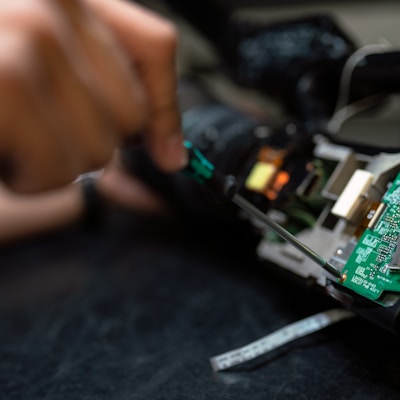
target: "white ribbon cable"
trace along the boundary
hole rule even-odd
[[[288,325],[278,330],[244,346],[210,358],[212,369],[216,372],[225,370],[252,360],[273,350],[297,339],[308,335],[343,320],[351,318],[355,316],[353,312],[343,309],[334,309],[316,314]]]

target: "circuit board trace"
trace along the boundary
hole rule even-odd
[[[384,292],[400,292],[400,177],[399,173],[383,197],[381,211],[373,226],[366,228],[346,263],[342,271],[347,278],[340,284],[369,299],[379,303]]]

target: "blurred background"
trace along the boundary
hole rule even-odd
[[[397,0],[373,1],[303,1],[297,0],[265,1],[217,0],[205,3],[205,8],[209,5],[217,7],[218,11],[223,10],[235,21],[243,21],[265,25],[297,19],[314,15],[331,15],[342,30],[354,43],[357,48],[369,45],[382,44],[395,49],[400,46],[399,20],[400,4]],[[247,109],[250,104],[255,104],[271,118],[286,118],[282,109],[265,91],[244,89],[234,84],[224,71],[219,68],[220,54],[210,42],[202,35],[175,9],[185,2],[177,0],[163,1],[149,0],[141,3],[158,11],[174,20],[178,25],[180,33],[179,69],[181,74],[195,74],[200,77],[222,102]],[[382,139],[386,145],[400,146],[400,102],[398,96],[392,96],[378,112],[361,114],[345,123],[338,136],[373,144],[382,144]],[[385,134],[377,139],[376,131]]]

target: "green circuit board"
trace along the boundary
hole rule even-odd
[[[382,211],[373,226],[365,230],[346,263],[342,271],[346,275],[346,279],[340,284],[371,300],[378,302],[384,292],[400,292],[400,174],[398,174],[382,199]]]

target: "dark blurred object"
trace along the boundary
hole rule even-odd
[[[345,61],[355,49],[354,44],[337,25],[330,16],[320,15],[267,25],[256,25],[252,23],[236,22],[231,25],[231,32],[226,38],[222,53],[231,76],[238,83],[244,86],[254,88],[279,98],[291,113],[302,115],[302,109],[299,105],[299,97],[304,96],[303,92],[309,90],[310,84],[305,86],[302,80],[318,80],[324,86],[318,88],[318,97],[323,96],[326,103],[330,103],[334,100],[341,69]],[[328,76],[336,78],[328,81],[320,78]]]
[[[388,52],[367,55],[354,69],[352,76],[351,89],[350,87],[351,93],[356,93],[361,97],[371,95],[371,93],[381,93],[388,94],[400,92],[400,51],[386,51]]]
[[[355,43],[341,28],[331,15],[314,15],[286,21],[280,21],[268,24],[259,22],[236,20],[231,17],[232,8],[213,0],[198,2],[189,2],[181,0],[167,0],[168,4],[213,44],[221,58],[222,66],[232,80],[241,86],[255,89],[280,101],[291,118],[301,121],[309,132],[327,131],[326,126],[336,110],[341,89],[347,92],[348,104],[377,94],[382,95],[398,92],[400,87],[400,53],[395,51],[375,54],[368,52],[350,69],[348,87],[341,87],[342,78],[349,72],[345,67],[353,54],[358,51]],[[384,103],[378,96],[375,100],[367,103],[367,109],[379,106]]]
[[[304,120],[305,114],[315,113],[324,115],[331,114],[334,108],[341,70],[347,58],[355,51],[356,47],[352,40],[344,33],[330,15],[317,15],[299,19],[268,24],[232,20],[228,10],[211,1],[189,3],[181,0],[168,0],[168,4],[185,18],[214,45],[221,57],[224,67],[232,79],[240,85],[256,89],[273,96],[280,100],[291,114]]]

